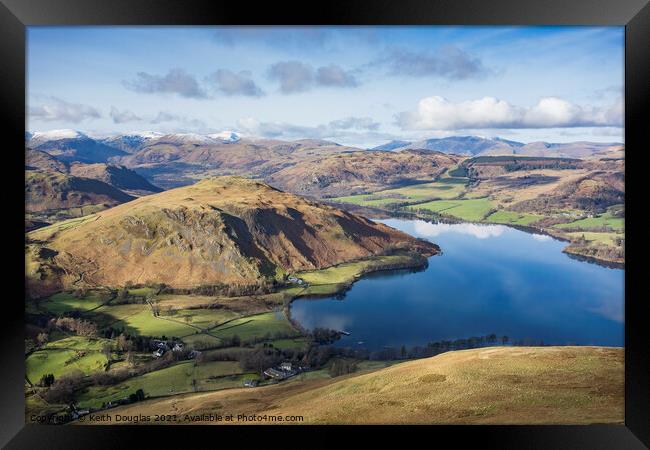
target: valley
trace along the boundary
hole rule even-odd
[[[26,153],[26,368],[26,419],[66,415],[68,422],[89,413],[108,414],[190,413],[239,412],[246,414],[304,415],[306,423],[351,423],[430,422],[433,414],[440,423],[517,423],[535,419],[542,423],[621,422],[617,374],[621,364],[618,350],[606,347],[618,342],[615,334],[600,336],[592,347],[560,347],[573,339],[566,336],[543,337],[508,330],[486,319],[483,331],[466,328],[443,335],[422,331],[414,342],[406,334],[389,343],[375,344],[361,325],[327,320],[314,324],[302,305],[324,305],[315,317],[328,318],[326,305],[348,306],[358,295],[380,301],[382,292],[366,293],[367,286],[382,286],[397,310],[387,310],[387,324],[377,303],[361,314],[383,327],[409,315],[408,300],[440,294],[456,305],[454,294],[464,292],[439,281],[420,286],[418,278],[448,271],[454,280],[453,245],[437,246],[438,236],[416,231],[439,226],[448,231],[455,225],[490,235],[505,226],[553,237],[545,261],[566,256],[558,254],[557,239],[564,241],[564,252],[619,267],[624,264],[624,162],[622,149],[601,146],[570,148],[582,156],[478,155],[418,148],[364,150],[324,141],[248,140],[230,136],[164,135],[130,136],[93,141],[91,137],[59,132],[59,145],[39,134]],[[539,390],[533,381],[547,375],[547,366],[572,386],[582,386],[597,371],[592,391],[559,388],[535,403]],[[479,411],[473,406],[513,389],[520,389],[517,399]],[[461,385],[455,379],[472,379],[467,403],[449,407],[448,400]],[[286,382],[264,374],[283,363],[291,366]],[[435,398],[421,393],[429,381],[449,384]],[[470,248],[461,253],[478,255],[476,270],[486,273],[482,261],[499,258]],[[574,328],[579,346],[594,341],[586,325]],[[409,372],[417,389],[407,394],[401,381]],[[563,313],[580,317],[600,304]],[[385,415],[367,418],[380,400]],[[346,396],[352,403],[339,402],[336,392],[358,392]],[[487,386],[487,371],[502,381]],[[436,311],[421,310],[420,318],[437,317]],[[506,243],[501,253],[527,245]],[[559,412],[557,405],[568,403],[576,407]],[[591,412],[579,419],[578,404]],[[421,325],[414,316],[410,329],[415,332]],[[102,145],[115,148],[102,157]],[[411,225],[401,226],[395,216]]]

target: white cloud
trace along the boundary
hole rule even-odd
[[[138,116],[129,110],[125,110],[119,111],[116,107],[112,106],[110,112],[110,116],[114,123],[118,124],[131,122],[143,120]]]
[[[207,94],[193,75],[189,74],[184,70],[180,68],[169,69],[168,74],[162,75],[151,74],[144,72],[138,72],[136,79],[123,81],[123,85],[128,89],[142,93],[162,93],[167,94],[174,93],[187,98],[207,98]]]
[[[152,124],[173,123],[189,127],[192,129],[200,129],[205,128],[206,123],[201,120],[193,118],[183,115],[172,113],[165,111],[160,111],[157,116],[150,120],[151,125]]]
[[[320,67],[315,70],[311,65],[298,61],[289,61],[277,62],[268,68],[268,75],[269,79],[279,82],[280,92],[284,94],[289,94],[308,91],[315,86],[334,87],[355,87],[360,84],[351,71],[347,71],[339,66],[334,64]]]
[[[608,127],[622,126],[623,114],[623,103],[621,99],[609,107],[584,107],[556,97],[543,97],[536,104],[530,107],[517,106],[493,97],[484,97],[480,99],[457,102],[452,102],[442,96],[432,96],[421,99],[414,111],[403,112],[397,115],[397,123],[402,129],[419,130],[438,130],[520,128]]]
[[[335,120],[330,122],[329,126],[334,129],[355,129],[376,130],[380,127],[380,123],[375,121],[369,117],[347,117],[347,118]]]
[[[389,69],[389,74],[414,77],[439,77],[451,80],[461,80],[471,78],[480,78],[490,73],[485,67],[481,59],[466,52],[454,45],[446,45],[439,48],[434,52],[426,51],[413,51],[405,49],[395,49],[385,57],[371,65],[386,65]]]
[[[234,72],[227,69],[219,69],[208,77],[208,81],[213,84],[217,90],[224,94],[229,96],[240,95],[252,97],[260,97],[264,94],[260,87],[252,80],[250,71],[246,71]]]
[[[311,126],[306,126],[283,122],[264,122],[248,116],[237,121],[235,128],[243,135],[250,136],[289,140],[300,139],[316,139],[333,140],[341,144],[355,146],[371,141],[382,142],[395,138],[391,135],[377,131],[381,124],[368,117],[349,117],[332,121],[328,123]]]
[[[79,123],[85,120],[97,118],[101,117],[100,112],[93,107],[86,105],[68,102],[56,97],[44,97],[41,105],[30,106],[28,112],[30,119],[35,119],[45,121],[64,121],[72,123]]]
[[[339,66],[334,64],[331,64],[327,66],[319,67],[316,72],[316,82],[321,85],[325,86],[342,87],[354,87],[358,85],[357,79],[349,72]]]

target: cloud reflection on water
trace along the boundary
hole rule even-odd
[[[419,220],[414,223],[415,233],[421,237],[435,237],[445,233],[454,233],[470,235],[478,239],[485,239],[495,237],[499,237],[507,228],[502,225],[482,225],[470,223],[454,224],[439,223],[435,224]]]

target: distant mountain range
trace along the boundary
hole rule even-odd
[[[475,136],[454,136],[443,138],[432,138],[414,142],[398,140],[391,141],[385,144],[375,147],[369,150],[390,151],[399,151],[409,149],[420,149],[431,150],[458,155],[477,156],[513,155],[544,157],[561,157],[584,158],[607,152],[616,148],[620,148],[623,144],[617,143],[604,143],[582,142],[560,143],[537,142],[525,143],[498,138],[486,138]]]
[[[26,140],[29,147],[47,152],[63,161],[75,161],[88,163],[107,162],[109,158],[126,156],[138,150],[144,146],[156,143],[165,143],[175,145],[185,144],[202,145],[211,145],[223,143],[231,143],[239,141],[240,137],[236,132],[228,131],[207,135],[203,135],[191,133],[182,133],[166,134],[149,131],[116,135],[107,137],[92,137],[85,133],[74,130],[65,129],[42,132],[26,133]]]
[[[361,149],[319,139],[284,140],[242,137],[235,132],[227,131],[212,134],[176,133],[166,134],[150,131],[122,134],[106,137],[93,137],[83,132],[71,130],[26,133],[26,146],[33,151],[43,152],[49,159],[39,155],[40,162],[61,173],[70,171],[53,168],[57,164],[101,164],[126,167],[132,173],[121,172],[116,168],[108,170],[100,168],[78,167],[76,174],[105,181],[119,189],[134,189],[114,181],[126,177],[135,181],[133,175],[144,177],[154,185],[135,189],[154,192],[157,186],[166,189],[191,184],[207,176],[222,175],[238,175],[262,179],[277,187],[306,195],[324,194],[339,195],[347,189],[351,191],[363,191],[374,182],[384,184],[389,180],[406,182],[426,178],[441,168],[458,163],[443,161],[440,154],[457,155],[461,157],[512,155],[543,157],[596,158],[623,158],[622,144],[585,142],[563,143],[534,142],[529,144],[498,138],[491,139],[475,136],[458,136],[417,141],[392,141],[372,149]],[[389,152],[393,155],[387,159],[385,152]]]
[[[311,139],[305,139],[294,141],[282,141],[271,139],[260,139],[242,138],[237,132],[227,131],[210,134],[182,133],[173,133],[167,134],[149,131],[122,134],[106,137],[93,137],[83,132],[72,130],[55,130],[43,132],[26,133],[26,140],[29,147],[47,152],[62,161],[77,161],[87,163],[106,162],[110,159],[126,158],[145,148],[159,145],[205,147],[239,143],[266,147],[270,144],[276,147],[281,143],[290,147],[311,145],[315,147],[340,146],[335,142]],[[368,149],[375,151],[398,151],[410,149],[429,150],[465,156],[510,155],[584,158],[600,154],[622,147],[622,143],[611,143],[577,142],[563,143],[537,142],[525,143],[499,138],[487,138],[476,136],[453,136],[442,138],[433,138],[416,141],[396,140]]]

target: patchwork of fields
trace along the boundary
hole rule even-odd
[[[522,211],[512,205],[522,201],[541,200],[560,186],[560,180],[576,180],[581,188],[590,189],[596,186],[595,182],[579,181],[587,173],[583,170],[561,170],[542,168],[521,174],[516,171],[485,179],[470,184],[470,179],[462,176],[468,173],[452,169],[436,181],[417,184],[370,193],[329,199],[334,202],[355,204],[364,207],[371,207],[393,212],[410,212],[427,219],[440,217],[466,221],[533,227],[573,242],[569,252],[608,262],[623,263],[624,208],[623,204],[612,205],[605,212],[595,213],[569,207],[544,210]]]

